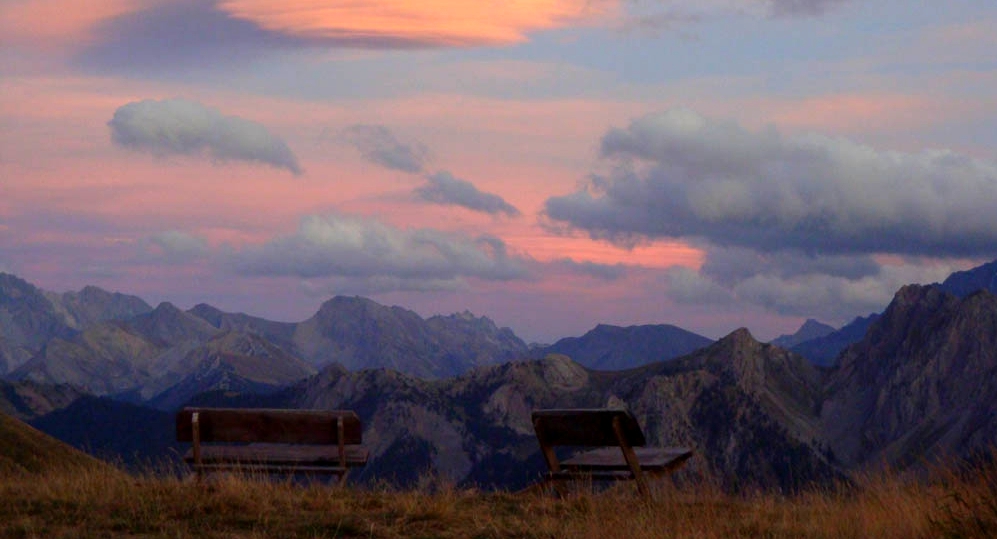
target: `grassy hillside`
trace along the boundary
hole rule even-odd
[[[761,492],[733,497],[707,485],[682,487],[659,485],[654,502],[637,499],[630,483],[595,495],[586,489],[559,498],[548,495],[500,493],[459,490],[426,479],[420,488],[405,491],[320,485],[304,486],[221,475],[204,484],[153,474],[134,478],[98,467],[72,473],[52,472],[30,479],[0,478],[0,537],[190,537],[229,538],[298,537],[429,538],[645,538],[678,537],[865,538],[992,537],[997,535],[997,471],[990,465],[964,474],[941,470],[930,483],[912,483],[893,477],[871,478],[854,486],[785,496]]]
[[[40,474],[58,470],[81,468],[98,469],[104,466],[95,459],[5,414],[0,413],[0,477],[22,477],[27,474]]]

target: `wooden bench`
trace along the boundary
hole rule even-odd
[[[640,493],[647,498],[650,492],[644,476],[669,473],[679,468],[693,455],[689,448],[681,447],[654,448],[646,447],[646,439],[638,423],[631,413],[625,410],[597,409],[563,409],[559,410],[540,410],[532,412],[532,422],[545,460],[548,466],[546,481],[587,479],[594,480],[634,480]],[[562,461],[558,459],[554,448],[559,446],[570,446],[580,448],[597,448],[584,451]]]
[[[185,408],[176,415],[177,441],[193,443],[183,459],[194,469],[199,481],[206,472],[239,469],[252,472],[298,474],[333,474],[342,482],[350,468],[364,466],[368,459],[368,451],[361,447],[362,427],[358,416],[353,411],[324,410],[239,409],[209,408]]]

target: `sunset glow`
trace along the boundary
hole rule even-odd
[[[992,59],[997,10],[977,1],[912,6],[908,0],[871,3],[820,0],[625,2],[610,0],[526,0],[513,2],[253,0],[190,1],[16,0],[0,4],[0,269],[56,293],[94,285],[187,309],[198,303],[283,321],[304,320],[335,294],[364,296],[428,315],[470,310],[511,328],[528,342],[578,335],[598,324],[673,324],[715,338],[746,325],[762,340],[793,331],[809,317],[835,326],[882,309],[904,283],[931,282],[997,256],[997,72]]]
[[[526,32],[553,28],[591,20],[608,12],[611,6],[607,0],[593,2],[581,0],[527,0],[472,2],[453,0],[429,0],[417,3],[404,0],[344,2],[329,2],[318,0],[295,0],[284,2],[269,0],[227,0],[220,3],[221,8],[235,17],[251,21],[269,30],[311,38],[354,40],[358,41],[381,38],[434,46],[505,45],[526,41]]]

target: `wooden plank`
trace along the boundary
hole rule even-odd
[[[593,409],[572,409],[566,410],[552,409],[533,411],[532,418],[541,444],[551,446],[579,446],[586,447],[619,446],[613,425],[614,417],[618,421],[626,442],[632,447],[646,446],[646,439],[635,418],[627,410]]]
[[[619,447],[606,447],[583,452],[561,462],[563,468],[580,471],[614,470],[629,471],[629,467]],[[633,450],[641,468],[648,471],[663,470],[676,467],[692,456],[692,452],[689,448],[681,447],[656,448],[650,447],[635,447]]]
[[[199,415],[201,442],[258,442],[314,444],[337,444],[339,440],[338,419],[343,418],[343,435],[345,444],[359,444],[362,440],[362,426],[358,417],[353,411],[330,410],[226,409],[216,408],[185,408],[176,415],[177,441],[188,442],[193,440],[191,417],[196,411]]]
[[[231,464],[208,463],[201,466],[198,470],[203,472],[226,471],[240,471],[250,473],[256,472],[269,473],[291,474],[295,473],[304,474],[325,474],[345,476],[350,469],[337,466],[282,465],[256,464],[234,466]]]
[[[599,481],[624,481],[633,479],[631,473],[627,470],[617,470],[597,471],[581,472],[564,470],[557,472],[549,472],[546,479],[555,480],[567,480],[582,481],[586,480]]]
[[[224,463],[253,465],[263,463],[275,465],[309,465],[341,466],[340,454],[336,446],[272,444],[252,444],[239,446],[225,445],[201,445],[201,463],[206,464],[217,464]],[[369,451],[360,446],[352,445],[345,447],[345,461],[347,466],[361,466],[367,463]],[[185,462],[194,463],[193,448],[184,455]]]

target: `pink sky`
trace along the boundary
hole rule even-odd
[[[214,2],[44,1],[0,4],[3,69],[0,90],[0,269],[60,293],[90,284],[188,308],[199,302],[279,320],[303,320],[335,294],[357,294],[431,315],[469,309],[538,342],[580,334],[598,324],[671,323],[716,339],[743,325],[765,340],[794,330],[808,316],[837,325],[885,306],[898,286],[910,282],[929,282],[996,256],[990,238],[987,193],[997,192],[997,74],[989,48],[974,45],[997,16],[994,9],[966,1],[946,10],[907,13],[903,3],[806,2],[795,16],[755,2],[669,2],[641,4],[547,0],[514,3],[308,2],[237,0]],[[817,218],[827,242],[798,231]],[[809,165],[785,156],[808,155]]]

